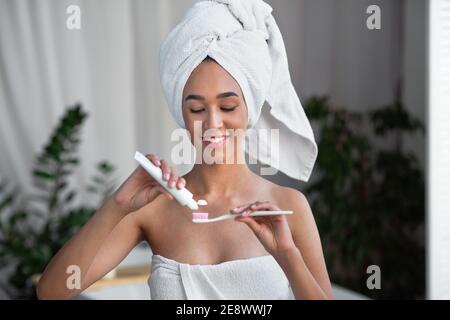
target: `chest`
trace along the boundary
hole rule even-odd
[[[150,223],[145,224],[144,231],[148,242],[154,254],[158,254],[180,262],[192,264],[213,264],[233,260],[268,254],[262,245],[248,226],[241,222],[230,219],[218,222],[197,224],[192,222],[192,212],[176,204],[172,203]],[[231,208],[241,204],[243,202],[225,200],[221,202],[214,202],[208,201],[208,206],[201,207],[201,211],[208,212],[210,217],[228,213]]]

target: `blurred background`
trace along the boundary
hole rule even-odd
[[[92,214],[102,202],[136,167],[133,157],[135,149],[170,159],[172,130],[177,127],[168,111],[159,82],[158,57],[160,43],[195,0],[97,0],[93,1],[59,0],[0,0],[0,289],[4,298],[34,298],[33,282],[54,254]],[[280,184],[300,189],[308,197],[319,228],[329,273],[339,298],[422,299],[427,298],[425,192],[427,157],[426,135],[428,128],[429,2],[422,0],[268,0],[285,40],[293,83],[312,123],[319,148],[319,155],[310,183],[300,183],[280,174],[268,178]],[[146,276],[124,272],[132,267],[148,274],[151,250],[143,243],[121,264],[123,281],[117,281],[119,269],[91,291],[91,298],[147,298]],[[66,23],[71,14],[66,11],[71,4],[80,7],[81,29],[68,30]],[[381,289],[368,289],[368,266],[377,265],[381,273]],[[366,11],[371,4],[380,8],[380,29],[369,30],[366,23],[372,14]],[[181,175],[191,168],[179,166],[177,170]]]

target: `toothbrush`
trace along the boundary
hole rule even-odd
[[[134,159],[152,176],[152,177],[174,197],[182,206],[186,206],[193,210],[198,210],[200,205],[204,205],[207,203],[203,200],[199,200],[198,202],[193,199],[193,195],[190,191],[185,188],[180,189],[176,188],[170,188],[168,185],[168,181],[163,180],[161,167],[156,166],[146,157],[140,152],[136,151]]]
[[[193,215],[193,220],[191,220],[195,223],[203,223],[214,222],[229,219],[234,218],[238,216],[242,216],[242,213],[238,214],[225,214],[214,218],[208,219],[208,213],[194,212]],[[284,214],[284,215],[294,213],[291,211],[283,211],[279,210],[281,211],[255,211],[251,212],[249,216],[261,216],[280,215]]]

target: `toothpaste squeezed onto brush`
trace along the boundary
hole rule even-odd
[[[192,212],[193,218],[194,219],[208,219],[208,213],[200,212],[194,212],[193,214]],[[197,203],[198,205],[203,206],[207,205],[207,204],[206,200],[201,199],[197,201]]]

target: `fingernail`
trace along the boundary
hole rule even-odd
[[[164,175],[164,179],[168,180],[170,176],[169,173],[165,173]]]
[[[172,179],[169,183],[169,187],[172,187],[170,188],[174,187],[175,183]]]
[[[162,165],[160,164],[162,163],[158,160],[156,160],[158,166]]]

